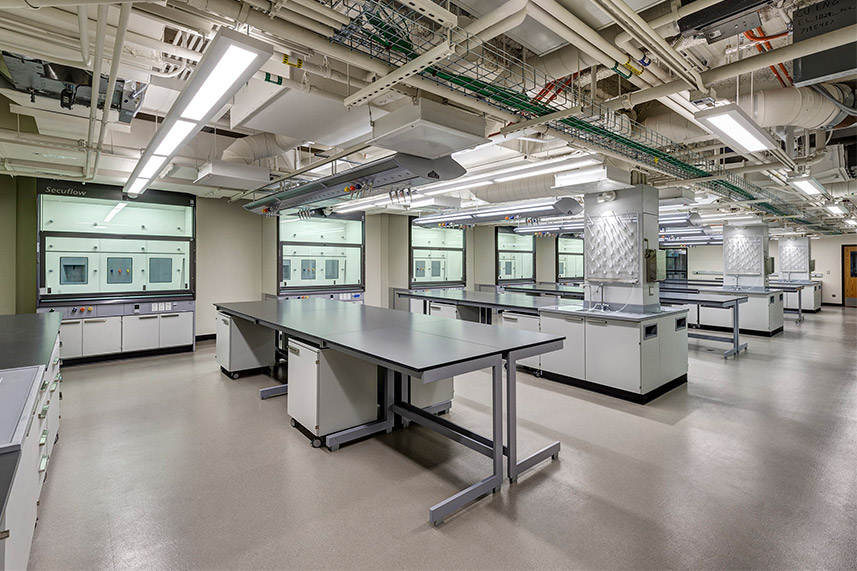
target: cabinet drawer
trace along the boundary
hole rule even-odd
[[[122,350],[122,317],[107,317],[109,318],[86,319],[82,321],[82,355],[84,356],[117,353]]]
[[[176,313],[161,314],[159,317],[159,340],[160,347],[166,347],[188,345],[192,344],[194,339],[193,326],[193,312],[180,312]]]
[[[127,315],[122,318],[122,351],[134,351],[151,349],[155,349],[159,347],[159,317],[156,313],[152,315]]]

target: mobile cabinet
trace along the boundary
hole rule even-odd
[[[373,364],[331,349],[320,349],[290,338],[288,344],[288,371],[289,385],[288,414],[298,423],[314,435],[319,437],[378,420],[378,368]],[[321,445],[321,439],[315,439],[313,445],[317,447]]]
[[[541,332],[551,334],[562,335],[566,337],[562,349],[541,355],[541,369],[546,372],[563,375],[572,378],[581,380],[586,379],[585,320],[583,316],[543,314],[540,318],[540,324]]]
[[[216,360],[223,370],[236,379],[241,371],[255,370],[272,365],[275,360],[275,334],[271,329],[256,324],[244,319],[237,318],[218,312],[216,319]]]
[[[499,316],[498,325],[523,330],[536,332],[540,332],[540,320],[539,316],[534,316],[507,311],[503,311]],[[540,355],[524,358],[518,361],[517,364],[535,369],[540,369]]]
[[[453,319],[458,319],[459,315],[456,306],[452,304],[445,304],[443,303],[429,302],[429,314],[431,315]]]

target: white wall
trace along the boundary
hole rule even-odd
[[[842,304],[842,245],[857,245],[857,234],[837,236],[825,237],[810,241],[812,259],[816,259],[816,269],[814,273],[823,273],[823,278],[812,278],[822,280],[822,303]]]
[[[536,282],[556,282],[556,265],[557,239],[551,236],[549,237],[535,237],[536,257],[536,261],[535,276]]]
[[[480,284],[487,284],[492,285],[496,284],[497,278],[496,245],[495,227],[491,226],[477,226],[473,229],[474,237],[474,245],[473,249],[474,257],[474,262],[472,267],[467,268],[469,274],[472,273],[474,280],[474,288]]]
[[[389,215],[384,214],[366,215],[365,222],[365,303],[372,306],[387,307],[388,303],[388,294],[385,286],[389,281]]]
[[[196,335],[214,334],[216,312],[212,303],[219,302],[254,301],[261,299],[262,285],[262,226],[264,217],[249,212],[242,208],[241,203],[230,203],[225,199],[210,199],[200,198],[197,203],[196,292]]]
[[[713,279],[714,276],[700,275],[695,274],[695,272],[702,271],[716,271],[722,274],[718,277],[722,277],[723,265],[723,247],[719,246],[693,246],[688,248],[688,279]]]

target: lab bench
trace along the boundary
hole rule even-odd
[[[59,433],[61,390],[59,331],[61,318],[58,314],[21,314],[0,316],[0,570],[26,569],[38,514],[39,500]]]
[[[435,525],[485,495],[500,489],[504,475],[503,460],[505,455],[507,477],[513,481],[524,471],[549,458],[556,458],[561,447],[557,441],[523,460],[517,460],[516,380],[515,365],[518,359],[560,349],[563,343],[562,336],[523,331],[501,332],[498,328],[467,322],[330,300],[307,299],[303,300],[247,302],[214,304],[220,313],[280,332],[313,352],[334,351],[380,368],[375,394],[379,394],[376,419],[324,436],[324,444],[333,451],[343,444],[376,434],[417,423],[491,458],[492,467],[490,476],[430,508],[429,521]],[[425,384],[435,383],[454,376],[489,368],[492,372],[492,394],[491,398],[492,432],[490,439],[414,406],[407,399],[408,379],[416,379]],[[506,361],[506,429],[508,444],[503,444],[503,365]],[[321,399],[311,398],[298,406],[310,408]],[[311,378],[319,372],[310,367],[308,373]],[[350,377],[338,379],[337,384],[346,383]],[[356,384],[364,383],[361,374]]]

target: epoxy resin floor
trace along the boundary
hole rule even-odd
[[[426,523],[430,506],[489,474],[489,459],[417,426],[347,446],[336,452],[312,449],[307,439],[288,425],[287,396],[260,402],[257,390],[271,382],[263,376],[231,381],[218,371],[212,342],[203,343],[194,353],[64,368],[61,437],[51,462],[30,561],[31,569],[246,569],[279,568],[379,569],[754,568],[857,568],[857,311],[828,307],[799,326],[788,320],[784,334],[772,339],[748,337],[750,352],[727,362],[717,356],[723,345],[691,340],[690,383],[643,407],[521,374],[519,428],[521,455],[558,438],[563,443],[560,460],[540,467],[435,528]],[[451,418],[489,435],[489,375],[480,372],[458,379]]]

